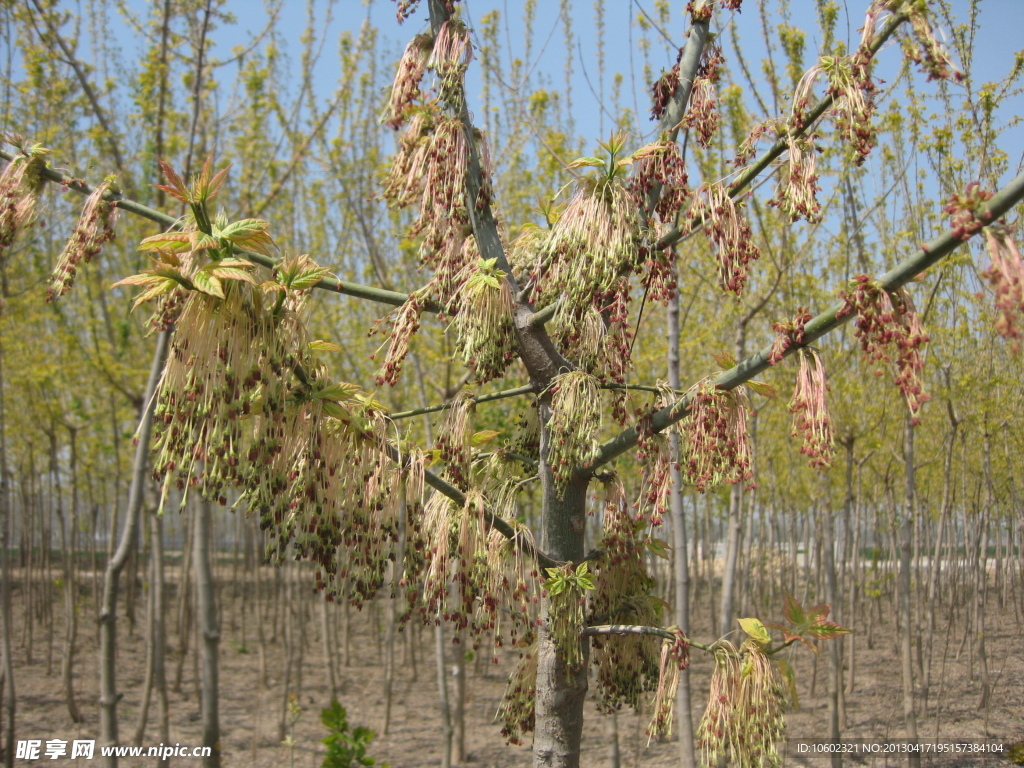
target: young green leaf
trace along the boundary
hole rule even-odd
[[[762,645],[768,645],[771,641],[771,637],[765,625],[758,618],[740,618],[739,623],[744,632],[752,638],[756,642]]]

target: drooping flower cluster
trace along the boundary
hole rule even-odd
[[[481,384],[500,375],[515,357],[516,341],[513,319],[514,299],[504,272],[496,268],[494,260],[479,260],[471,269],[471,275],[462,282],[461,300],[453,324],[456,336],[457,357],[474,372],[476,381]]]
[[[385,422],[372,403],[360,402],[357,387],[315,381],[308,397],[291,397],[281,410],[265,412],[255,419],[242,501],[259,515],[268,537],[267,557],[279,563],[290,557],[300,557],[317,565],[316,584],[331,601],[340,595],[357,604],[373,597],[385,582],[390,555],[397,541],[402,509],[402,473],[384,450]],[[411,488],[423,484],[405,476]]]
[[[340,594],[357,603],[374,595],[384,583],[406,509],[404,488],[417,496],[422,490],[423,459],[411,458],[400,467],[386,441],[387,423],[383,406],[356,386],[330,382],[313,352],[337,346],[322,341],[308,342],[300,311],[311,288],[328,273],[305,255],[286,257],[277,263],[267,279],[258,284],[256,265],[232,255],[236,245],[268,254],[273,245],[265,221],[250,219],[234,222],[208,216],[207,203],[225,179],[225,171],[212,175],[212,158],[188,185],[165,163],[166,190],[193,210],[180,229],[145,238],[139,249],[156,253],[154,267],[118,283],[145,287],[135,304],[185,291],[185,296],[157,394],[154,411],[155,475],[163,481],[162,504],[173,486],[182,492],[182,504],[190,489],[224,505],[237,490],[238,502],[259,516],[261,528],[266,531],[268,557],[279,562],[291,556],[316,563],[316,584],[332,600]],[[419,569],[423,559],[414,553],[395,567]],[[418,522],[406,519],[410,540],[418,540]]]
[[[163,480],[165,497],[173,478],[179,490],[196,486],[205,498],[226,503],[226,489],[241,485],[243,469],[238,459],[243,453],[243,417],[249,416],[258,397],[257,407],[269,413],[284,407],[296,348],[281,341],[262,305],[262,296],[254,286],[241,282],[228,286],[223,299],[197,290],[190,292],[181,313],[157,395],[154,417],[156,427],[154,473]]]
[[[679,86],[679,74],[680,63],[684,48],[679,48],[674,66],[663,74],[652,86],[652,102],[651,119],[660,120],[666,111]]]
[[[738,148],[733,163],[736,167],[741,167],[750,161],[755,155],[758,141],[763,137],[770,134],[776,138],[785,135],[788,131],[790,122],[786,119],[776,117],[765,119],[755,124]]]
[[[722,183],[703,185],[695,192],[689,214],[690,220],[703,222],[704,231],[716,248],[719,282],[722,290],[740,295],[748,275],[748,264],[761,256],[748,223],[740,213],[736,204]]]
[[[657,610],[649,595],[655,583],[646,570],[644,525],[635,521],[629,511],[623,487],[617,477],[605,481],[606,498],[603,508],[602,534],[599,545],[601,555],[595,563],[594,588],[590,602],[590,623],[651,626],[657,623]],[[624,634],[620,636],[596,636],[591,639],[593,663],[597,669],[597,705],[602,712],[615,712],[625,707],[640,708],[646,695],[655,688],[658,678],[657,658],[659,638],[649,635]]]
[[[636,426],[637,432],[637,452],[636,456],[641,472],[641,481],[636,514],[637,520],[648,520],[652,526],[660,525],[668,511],[671,482],[671,466],[679,460],[673,453],[671,440],[672,434],[679,435],[678,423],[660,433],[653,433],[649,415],[639,420]],[[677,399],[675,394],[664,382],[659,382],[660,394],[653,407],[656,411],[674,405]]]
[[[693,128],[698,145],[709,148],[721,121],[721,115],[718,109],[716,86],[720,78],[720,70],[724,60],[720,46],[716,44],[705,45],[697,72],[694,78],[689,107],[681,123],[682,127]]]
[[[503,725],[501,732],[510,744],[522,745],[524,736],[534,731],[537,667],[537,647],[534,643],[522,652],[510,676],[496,717]]]
[[[929,8],[932,0],[878,0],[893,13],[906,13],[911,27],[911,35],[902,40],[904,52],[908,59],[916,63],[926,75],[928,80],[949,80],[957,83],[964,77],[952,61],[945,48],[939,40],[932,26],[930,17],[932,12]]]
[[[73,286],[78,267],[82,263],[88,264],[100,251],[104,245],[115,238],[115,226],[119,212],[115,204],[104,199],[108,191],[116,191],[116,185],[109,179],[97,187],[87,199],[77,224],[69,240],[62,251],[52,275],[50,285],[47,291],[47,301],[53,301],[66,294]]]
[[[540,598],[539,573],[528,555],[536,550],[531,531],[515,519],[514,495],[501,499],[501,494],[512,489],[500,478],[492,478],[486,493],[479,487],[470,488],[462,505],[439,493],[432,495],[424,508],[419,545],[424,549],[423,612],[428,621],[448,621],[470,632],[475,648],[488,633],[495,649],[508,641],[517,646],[533,639],[534,607]],[[486,467],[478,470],[481,474],[497,469],[498,476],[511,477],[509,467],[515,463],[496,452],[485,463]],[[490,524],[494,517],[502,519],[513,531],[508,538]],[[456,421],[467,424],[466,407]],[[445,471],[446,478],[453,479],[452,464]]]
[[[652,718],[646,729],[649,741],[654,738],[671,735],[674,706],[681,672],[689,667],[689,642],[685,634],[676,628],[674,641],[662,640],[661,647],[657,688],[654,697]]]
[[[785,727],[783,716],[783,691],[777,670],[758,644],[749,640],[743,644],[738,652],[729,642],[723,640],[716,644],[709,702],[697,731],[697,745],[702,751],[704,765],[714,766],[729,752],[730,762],[742,768],[772,768],[782,763],[778,747],[784,737]]]
[[[816,159],[817,151],[814,143],[818,135],[812,133],[799,137],[789,133],[787,137],[789,147],[788,162],[774,193],[769,205],[776,207],[793,222],[802,219],[812,223],[820,220],[821,206],[817,199],[817,194],[821,189],[817,182],[819,178],[816,172]]]
[[[734,712],[736,703],[734,699],[735,690],[740,672],[738,655],[735,648],[726,640],[721,640],[715,645],[713,653],[714,665],[711,677],[708,703],[697,730],[697,746],[702,752],[704,766],[714,766],[719,764],[726,755],[732,736],[731,730],[735,721]]]
[[[962,194],[954,194],[949,197],[943,210],[950,218],[954,236],[966,241],[988,223],[992,215],[986,211],[986,203],[993,197],[992,193],[983,190],[978,182],[970,182]]]
[[[1020,340],[1024,335],[1022,328],[1022,318],[1024,318],[1024,265],[1021,254],[1012,238],[1009,228],[1004,225],[994,225],[985,228],[984,232],[991,263],[990,268],[982,273],[989,281],[995,292],[995,306],[999,314],[996,324],[996,329],[999,334],[1013,342],[1015,351],[1019,351],[1021,346]]]
[[[464,127],[458,118],[444,114],[436,102],[429,102],[425,105],[415,107],[385,182],[383,197],[396,207],[418,206],[418,216],[413,227],[413,234],[422,234],[426,240],[433,244],[467,221],[464,206],[465,182],[470,150]],[[421,257],[427,266],[435,267],[433,251],[426,246],[421,249]]]
[[[643,269],[642,283],[649,300],[667,303],[676,294],[677,286],[677,270],[678,254],[675,248],[670,246],[666,248],[656,248],[648,249]]]
[[[605,146],[609,154],[608,161],[588,157],[571,166],[600,166],[602,171],[582,179],[569,203],[555,223],[537,256],[537,261],[531,273],[536,299],[542,306],[561,299],[561,327],[570,327],[579,322],[593,304],[595,296],[611,295],[621,275],[637,267],[644,235],[642,214],[635,198],[623,181],[622,173],[630,160],[619,157],[624,147],[625,136],[617,136]]]
[[[688,176],[679,143],[663,138],[658,141],[645,146],[635,152],[633,156],[635,162],[633,175],[629,187],[638,203],[646,206],[653,190],[658,190],[660,196],[651,214],[664,224],[671,223],[689,199]]]
[[[773,323],[773,328],[777,334],[773,340],[768,362],[772,367],[782,360],[788,350],[795,345],[802,345],[804,341],[804,326],[813,316],[805,307],[799,307],[796,314],[792,320]]]
[[[696,384],[690,393],[690,402],[687,415],[680,424],[683,437],[681,449],[681,468],[685,482],[696,487],[700,492],[723,483],[735,484],[741,482],[750,483],[754,476],[750,468],[750,440],[747,428],[745,395],[740,391],[724,391],[716,389],[712,379],[708,378]]]
[[[822,363],[819,355],[809,350],[798,352],[799,366],[794,392],[789,408],[793,415],[791,436],[802,436],[801,453],[809,457],[808,465],[813,468],[824,469],[831,467],[835,452],[833,429],[827,406],[826,395],[828,388]]]
[[[435,73],[438,79],[442,102],[456,107],[461,106],[463,80],[472,56],[472,48],[469,37],[469,31],[461,21],[449,18],[441,27],[434,42],[428,65]]]
[[[548,602],[547,618],[549,634],[558,656],[570,670],[578,670],[584,661],[584,644],[581,637],[586,611],[586,593],[594,588],[587,560],[574,567],[572,563],[546,569],[548,577],[544,584]]]
[[[445,464],[447,476],[460,488],[465,489],[469,487],[470,471],[470,463],[472,455],[473,416],[475,401],[468,390],[460,390],[447,410],[446,415],[438,434],[437,445],[440,460]]]
[[[921,352],[929,337],[923,330],[909,294],[904,288],[891,293],[883,288],[880,283],[867,275],[858,275],[851,279],[850,290],[841,292],[844,303],[840,316],[855,312],[857,316],[855,333],[860,342],[865,358],[880,364],[894,361],[897,371],[896,383],[906,402],[914,424],[919,423],[918,413],[922,404],[930,398],[924,391],[920,376],[924,364]],[[880,368],[875,375],[882,375]]]
[[[380,325],[385,324],[389,325],[388,331],[387,350],[382,364],[376,375],[376,382],[379,387],[386,383],[394,386],[397,382],[412,339],[420,325],[420,319],[425,298],[421,292],[415,292],[409,295],[409,299],[391,315],[377,322],[376,327],[371,333],[377,332]]]
[[[21,152],[11,160],[0,175],[0,252],[10,246],[19,232],[33,220],[38,197],[44,183],[40,173],[46,164],[45,158],[51,151],[37,144],[24,147],[22,137],[12,134],[4,134],[3,142],[17,147]]]
[[[471,135],[460,114],[464,97],[464,77],[473,52],[467,27],[459,19],[448,19],[433,37],[421,34],[406,48],[393,86],[385,120],[393,127],[405,127],[381,194],[394,208],[414,207],[417,211],[408,236],[419,239],[420,264],[433,273],[415,305],[406,305],[392,331],[392,341],[385,366],[377,380],[395,384],[410,338],[418,328],[418,314],[426,300],[434,299],[444,312],[455,314],[459,357],[473,360],[478,382],[500,375],[513,357],[510,287],[495,286],[493,278],[505,282],[493,264],[480,270],[481,255],[472,232],[466,204],[467,188],[475,190],[477,206],[490,197],[488,152],[482,134]],[[479,188],[469,185],[467,175],[476,158],[480,164]],[[421,81],[428,70],[435,74],[435,89],[425,92]]]
[[[501,647],[506,639],[502,627],[504,607],[508,609],[509,623],[507,641],[513,647],[518,647],[532,639],[534,632],[534,608],[540,599],[539,573],[534,562],[526,562],[529,556],[523,553],[535,551],[535,542],[529,528],[513,518],[505,518],[515,532],[513,538],[507,538],[493,527],[489,532],[486,562],[477,571],[482,579],[482,586],[479,590],[475,623],[478,632],[491,631],[495,648]],[[497,664],[499,659],[492,655],[492,663]]]
[[[461,505],[438,493],[429,498],[424,510],[423,531],[430,548],[427,554],[428,563],[424,578],[424,604],[426,617],[444,620],[459,628],[467,628],[476,611],[475,601],[479,591],[478,569],[487,563],[488,532],[484,517],[484,500],[477,491],[467,494],[466,503]],[[449,595],[449,584],[453,584],[455,595]],[[473,626],[474,633],[480,630]]]
[[[550,386],[551,394],[550,419],[548,423],[549,440],[547,462],[551,469],[555,483],[559,486],[565,486],[570,480],[575,469],[589,460],[596,454],[597,446],[596,439],[601,426],[601,406],[597,379],[583,371],[576,370],[555,376]]]
[[[873,58],[868,47],[863,44],[854,54],[846,56],[824,56],[803,75],[795,90],[793,112],[791,119],[792,128],[798,129],[806,126],[806,111],[811,106],[812,86],[819,76],[824,75],[828,83],[826,91],[834,99],[829,113],[833,119],[839,133],[853,152],[854,163],[861,165],[876,143],[876,131],[873,120],[876,107],[875,100],[876,87],[872,75]]]
[[[407,46],[399,63],[397,72],[393,83],[385,120],[385,124],[394,129],[398,129],[405,123],[411,107],[421,96],[420,84],[424,76],[431,53],[432,38],[426,34],[417,34]]]

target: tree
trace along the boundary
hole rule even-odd
[[[775,228],[797,219],[821,221],[815,164],[821,120],[831,119],[843,147],[829,160],[853,172],[874,145],[875,53],[904,25],[908,50],[933,78],[957,74],[933,37],[923,2],[872,3],[861,43],[851,54],[831,50],[795,82],[792,110],[753,127],[741,148],[741,170],[731,183],[717,182],[725,156],[714,145],[720,120],[742,123],[726,93],[717,105],[722,52],[708,41],[713,5],[691,3],[687,41],[675,66],[654,85],[657,140],[636,149],[620,132],[601,144],[601,153],[568,163],[573,189],[562,207],[546,206],[541,226],[523,226],[513,240],[491,209],[498,201],[484,136],[472,124],[464,82],[473,46],[453,2],[429,0],[430,31],[416,37],[405,50],[383,119],[402,134],[382,189],[430,278],[411,294],[339,280],[307,256],[276,249],[267,220],[219,216],[212,204],[228,178],[209,161],[191,178],[162,162],[163,191],[186,206],[183,220],[144,209],[108,183],[92,188],[46,166],[42,148],[25,144],[7,154],[8,232],[23,228],[44,179],[92,195],[52,283],[55,299],[103,244],[117,208],[158,221],[169,230],[140,240],[153,265],[118,284],[143,288],[134,305],[156,300],[157,325],[177,327],[155,403],[155,465],[166,498],[194,494],[258,514],[278,560],[296,554],[317,564],[317,584],[329,597],[361,602],[385,586],[392,558],[402,567],[408,600],[428,618],[524,644],[524,655],[504,707],[510,738],[533,726],[537,765],[578,766],[588,662],[593,649],[602,703],[611,710],[656,693],[655,730],[666,722],[672,674],[697,644],[679,632],[660,628],[643,561],[661,546],[653,533],[666,509],[673,463],[697,490],[752,482],[748,400],[771,391],[753,378],[787,357],[800,358],[792,410],[810,462],[827,466],[833,450],[821,358],[810,345],[854,316],[857,341],[871,359],[894,370],[913,422],[925,398],[921,385],[923,334],[906,284],[985,228],[1004,332],[1013,337],[1022,303],[1020,256],[998,222],[1024,194],[1022,177],[992,196],[971,185],[949,203],[954,225],[877,279],[859,274],[843,289],[837,306],[814,317],[804,309],[775,326],[775,340],[753,355],[723,360],[724,371],[683,390],[629,383],[638,313],[631,313],[631,291],[654,303],[674,293],[681,264],[711,253],[722,292],[741,294],[774,226],[748,223],[744,196],[773,162],[787,158],[772,201]],[[427,409],[390,412],[367,387],[334,381],[322,359],[338,345],[308,338],[306,305],[314,287],[395,306],[377,385],[396,386],[423,313],[450,316],[453,351],[478,385],[524,373],[528,383],[483,395],[460,390],[438,409],[447,412],[436,446],[420,446],[394,425]],[[746,619],[747,641],[738,649],[726,640],[703,646],[715,660],[714,686],[731,704],[713,701],[698,736],[708,754],[729,748],[740,762],[754,760],[751,743],[771,754],[781,726],[780,693],[767,629]],[[528,394],[520,433],[485,457],[475,450],[496,436],[472,425],[477,405]],[[786,641],[837,632],[826,613],[789,605]],[[644,454],[635,509],[608,464],[635,448]],[[588,498],[595,479],[606,488],[599,547],[586,549]],[[536,479],[540,486],[535,531],[520,519],[516,493]],[[691,190],[678,133],[688,129],[706,182]],[[764,719],[744,718],[732,696],[752,696]],[[681,255],[683,239],[699,233],[708,244]],[[302,217],[297,204],[282,229],[296,236]],[[912,505],[913,452],[908,450],[908,513]],[[757,142],[766,135],[772,144],[755,159]],[[626,400],[626,392],[647,392],[648,401]],[[775,265],[781,283],[788,266]]]

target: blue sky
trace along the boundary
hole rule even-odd
[[[324,31],[326,42],[316,73],[316,85],[326,102],[337,85],[337,37],[344,30],[356,32],[367,19],[378,28],[386,45],[397,54],[409,38],[426,27],[426,2],[404,26],[395,20],[395,3],[390,0],[338,0],[332,4],[330,24],[325,24],[324,3],[317,3],[317,26]],[[606,75],[603,92],[606,105],[610,103],[611,73],[622,72],[626,78],[623,104],[645,115],[649,107],[648,86],[643,81],[640,57],[635,45],[639,32],[629,21],[644,12],[655,17],[654,0],[604,0]],[[579,0],[571,5],[574,22],[573,79],[573,115],[577,131],[586,137],[591,145],[611,131],[612,121],[602,110],[595,92],[599,89],[595,0]],[[1024,27],[1024,0],[981,0],[980,28],[977,35],[975,81],[999,81],[1010,68],[1019,45],[1024,48],[1019,33]],[[560,4],[554,0],[537,0],[533,70],[559,89],[563,84],[567,49],[558,16]],[[462,0],[472,24],[477,24],[489,11],[499,12],[507,50],[522,56],[522,2],[518,0]],[[226,9],[238,18],[237,26],[216,31],[217,53],[226,57],[233,46],[251,39],[266,22],[266,12],[250,0],[227,0]],[[741,13],[716,14],[715,27],[735,22],[750,65],[757,68],[763,47],[757,0],[747,0]],[[307,3],[284,0],[279,28],[288,53],[297,58],[307,23]],[[790,0],[789,21],[808,32],[806,64],[812,63],[819,44],[816,35],[816,3],[811,0]],[[840,34],[855,44],[868,0],[840,0]],[[685,0],[672,0],[669,35],[680,44],[687,24],[683,11]],[[1024,125],[1011,132],[1004,143],[1015,167],[1024,151]],[[883,78],[896,67],[901,55],[894,43],[879,56],[878,71]],[[655,34],[650,59],[656,73],[673,61]],[[1024,113],[1024,98],[1003,105],[1000,116],[1004,122]],[[113,32],[127,52],[139,44],[127,27]],[[966,20],[969,0],[952,0],[955,17]],[[125,6],[143,16],[149,3],[144,0],[127,0]],[[471,67],[470,106],[475,102]],[[635,87],[629,87],[631,72]]]

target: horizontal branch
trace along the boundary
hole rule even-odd
[[[345,281],[332,276],[326,276],[313,287],[323,290],[399,307],[409,299],[408,294]],[[118,208],[166,227],[170,227],[178,223],[178,219],[130,199],[118,192],[108,191],[104,196],[105,200],[115,204]],[[95,187],[82,180],[62,173],[47,166],[40,173],[41,177],[47,181],[58,184],[79,194],[86,196],[95,191]],[[271,269],[278,263],[277,259],[237,247],[236,251],[252,262]],[[18,155],[0,149],[0,158],[9,162],[13,161]],[[436,312],[440,309],[432,303],[428,303],[423,306],[424,311]]]
[[[520,395],[533,393],[536,388],[532,385],[524,385],[512,389],[471,397],[475,404],[513,397]],[[390,414],[389,418],[394,421],[449,409],[454,404],[453,400],[444,403]]]
[[[891,292],[903,286],[950,254],[965,241],[951,228],[879,278],[879,282],[884,289]],[[714,384],[720,390],[731,390],[743,385],[768,368],[772,349],[769,345],[715,377]],[[850,320],[854,313],[840,315],[844,304],[838,304],[817,316],[804,325],[804,342],[790,346],[783,355],[787,357]],[[1024,198],[1024,172],[988,200],[979,220],[986,223],[994,222],[1002,217]],[[600,446],[596,456],[579,470],[587,476],[636,445],[638,436],[637,427],[630,427]],[[692,398],[686,396],[673,405],[657,411],[650,419],[650,429],[657,433],[683,418]]]
[[[674,642],[678,635],[674,632],[663,628],[637,625],[598,625],[585,627],[581,632],[581,636],[622,636],[627,635],[656,636]],[[687,643],[692,647],[707,652],[713,652],[713,646],[706,645],[686,638]]]

